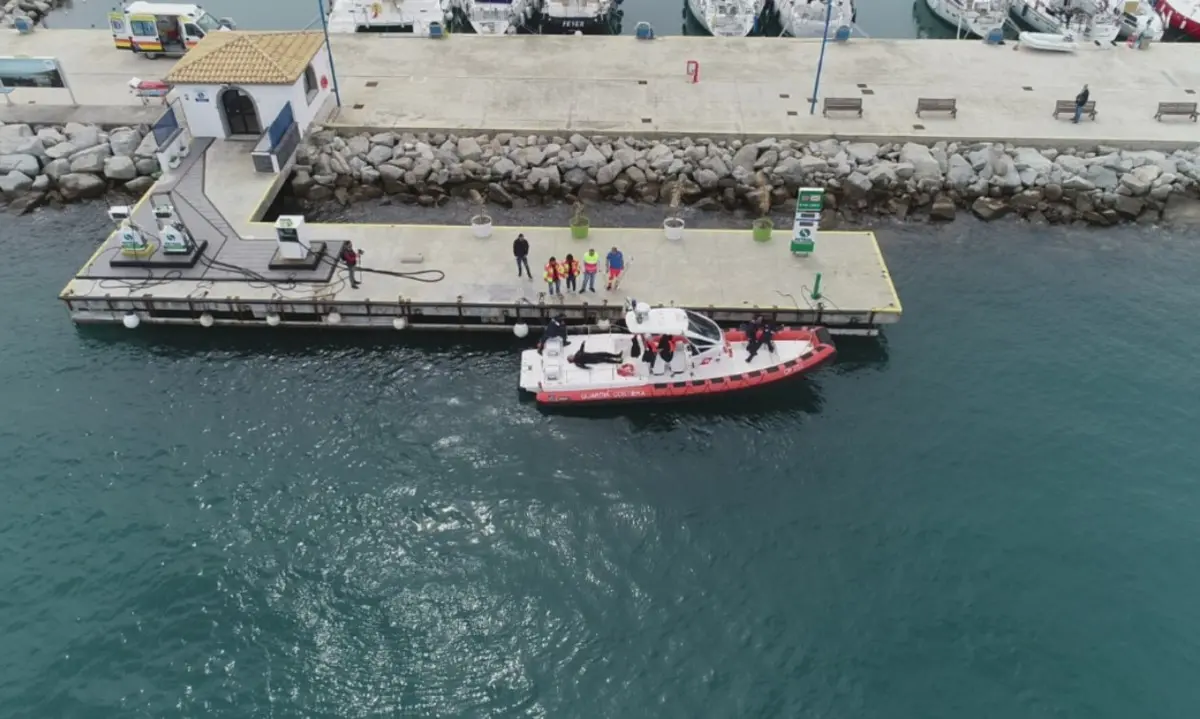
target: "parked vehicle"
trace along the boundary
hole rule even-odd
[[[109,22],[115,45],[118,49],[129,50],[150,59],[162,56],[177,57],[181,56],[210,32],[235,29],[233,21],[228,18],[216,19],[197,5],[157,3],[139,1],[130,3],[120,10],[109,12]]]

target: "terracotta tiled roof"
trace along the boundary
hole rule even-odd
[[[215,31],[210,33],[180,59],[166,77],[167,82],[175,84],[292,84],[301,76],[324,42],[322,33],[298,32]]]

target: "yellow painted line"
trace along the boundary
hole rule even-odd
[[[876,254],[886,282],[893,297],[894,308],[874,308],[872,311],[879,313],[902,314],[902,305],[899,297],[893,282],[885,259],[876,237],[874,233],[870,233],[872,246]]]

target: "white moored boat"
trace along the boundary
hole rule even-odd
[[[788,36],[799,38],[822,37],[826,32],[826,3],[819,0],[777,0],[776,5],[782,30]],[[839,29],[843,27],[851,30],[856,20],[856,10],[853,0],[833,0],[828,26],[829,38],[835,37]]]
[[[1002,33],[1008,17],[1009,0],[925,0],[926,4],[933,13],[945,22],[953,26],[963,35],[972,35],[985,39],[994,32]]]
[[[1165,32],[1165,22],[1149,0],[1129,0],[1120,4],[1121,20],[1120,38],[1132,38],[1145,39],[1156,42],[1162,39]]]
[[[447,5],[441,0],[334,0],[327,20],[329,32],[340,33],[368,32],[413,34],[420,36],[429,36],[432,28],[445,29]]]
[[[748,359],[747,335],[741,330],[725,332],[709,317],[678,308],[655,308],[631,300],[625,319],[627,330],[567,337],[555,336],[544,339],[540,350],[522,351],[519,385],[521,390],[533,394],[540,404],[557,406],[693,398],[751,389],[805,373],[832,360],[837,352],[825,328],[779,329],[772,334],[773,349],[764,344],[753,359]],[[647,343],[665,342],[675,345],[669,360],[655,354],[653,363],[642,360]],[[597,362],[580,361],[580,350]]]
[[[726,37],[743,37],[751,35],[757,28],[759,18],[765,8],[765,0],[687,0],[688,9],[695,19],[712,35]]]
[[[1072,0],[1013,0],[1011,14],[1017,21],[1038,33],[1069,36],[1075,43],[1094,43],[1098,45],[1110,44],[1116,40],[1123,27],[1120,10],[1097,7],[1086,8],[1071,4]]]
[[[452,0],[451,4],[458,16],[468,24],[478,35],[497,35],[516,34],[519,29],[527,25],[533,16],[532,4],[527,0]]]

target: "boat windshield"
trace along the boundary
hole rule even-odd
[[[712,319],[690,311],[685,311],[688,319],[687,332],[688,338],[698,344],[712,345],[721,343],[723,335],[720,329]]]

